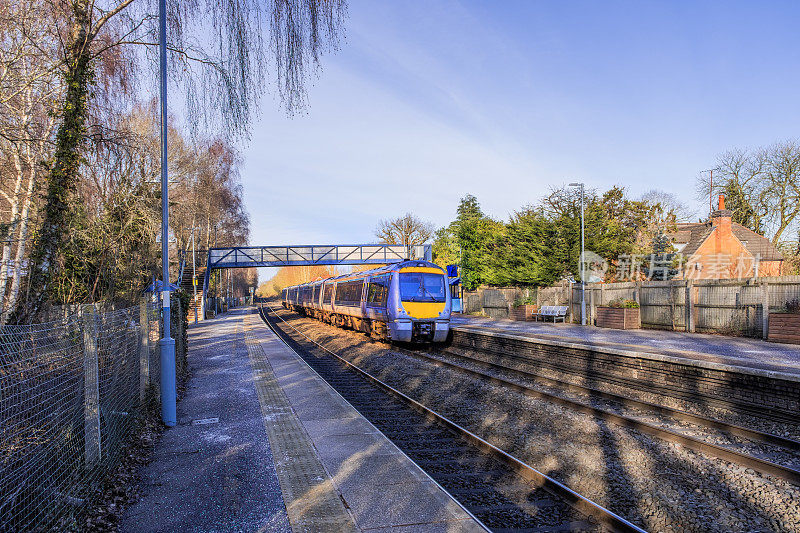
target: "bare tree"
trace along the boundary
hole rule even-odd
[[[786,230],[795,223],[800,213],[800,145],[794,141],[786,141],[772,146],[764,152],[766,157],[765,166],[766,180],[764,194],[766,201],[770,207],[767,218],[772,234],[772,243],[778,243]]]
[[[46,161],[52,152],[51,140],[55,122],[52,111],[63,93],[57,69],[59,62],[57,57],[58,43],[48,11],[39,2],[31,0],[17,0],[0,3],[0,107],[0,151],[7,159],[0,164],[0,204],[3,208],[0,222],[7,228],[3,242],[0,262],[0,323],[4,323],[19,297],[23,266],[27,251],[31,218],[35,207],[34,193]]]
[[[244,0],[237,2],[182,2],[168,1],[170,32],[171,79],[185,86],[189,112],[202,118],[219,117],[224,127],[231,132],[246,133],[253,105],[263,92],[267,62],[262,35],[268,33],[280,95],[290,111],[304,103],[304,86],[309,70],[317,67],[322,53],[337,46],[346,7],[345,0],[268,0],[265,7],[257,0]],[[103,93],[95,74],[106,69],[116,72],[127,70],[127,84],[120,86],[131,94],[136,71],[148,63],[138,60],[153,57],[157,49],[156,3],[143,0],[118,0],[107,2],[88,0],[49,0],[46,4],[53,15],[57,32],[63,43],[61,70],[65,94],[59,114],[61,119],[55,138],[55,147],[36,244],[30,259],[29,291],[31,298],[26,307],[17,309],[20,318],[37,312],[47,296],[50,279],[57,269],[70,226],[78,208],[76,198],[82,149],[86,138],[94,133],[88,121],[93,91]],[[211,46],[205,45],[196,35],[210,35]],[[269,31],[264,33],[264,7],[268,15]],[[144,54],[129,50],[144,49]]]
[[[721,193],[726,195],[726,207],[732,210],[734,221],[771,238],[773,243],[779,243],[786,231],[797,225],[800,208],[800,145],[795,141],[784,141],[765,148],[753,150],[730,150],[718,156],[714,174],[714,187],[712,192],[707,175],[698,179],[698,192],[701,198],[707,198],[713,194]]]
[[[765,197],[765,163],[767,158],[764,150],[751,151],[733,148],[719,155],[713,173],[713,191],[711,183],[711,176],[707,175],[699,176],[697,182],[698,199],[708,200],[710,211],[716,209],[714,197],[719,194],[726,195],[726,207],[732,211],[734,221],[747,227],[758,233],[765,233],[764,223],[770,209]]]
[[[661,220],[665,220],[669,218],[674,218],[674,222],[687,221],[693,218],[695,214],[686,204],[681,201],[673,194],[662,190],[652,189],[641,196],[640,200],[654,206],[658,206],[658,214]]]
[[[393,219],[384,220],[380,220],[378,226],[375,231],[375,234],[383,244],[393,244],[406,246],[410,257],[410,248],[415,245],[419,245],[423,244],[429,240],[435,231],[435,227],[433,223],[420,219],[409,212],[404,215]]]
[[[300,266],[282,267],[276,271],[275,275],[259,286],[257,294],[262,297],[270,297],[280,293],[283,288],[294,285],[331,277],[335,275],[334,267],[330,266],[306,265]]]

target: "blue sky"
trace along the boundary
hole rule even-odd
[[[716,154],[733,147],[755,147],[799,136],[800,95],[800,2],[467,2],[428,0],[403,2],[350,0],[346,36],[338,53],[323,58],[323,69],[309,89],[309,107],[302,116],[287,117],[273,93],[265,97],[249,143],[243,148],[242,182],[252,220],[252,244],[372,243],[377,220],[410,212],[441,226],[453,219],[459,198],[468,193],[476,195],[486,213],[500,219],[567,182],[581,180],[600,190],[621,183],[634,197],[655,187],[672,193],[699,211],[701,203],[695,197],[695,180],[701,170],[712,167]]]

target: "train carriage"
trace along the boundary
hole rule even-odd
[[[282,293],[282,306],[341,327],[347,327],[389,340],[404,342],[444,342],[448,337],[451,307],[451,296],[447,286],[447,278],[443,269],[428,261],[405,261],[369,271],[353,273],[286,288]]]

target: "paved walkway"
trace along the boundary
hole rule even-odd
[[[189,364],[191,377],[185,396],[178,404],[178,425],[166,431],[156,447],[154,459],[143,471],[143,497],[127,511],[121,524],[121,531],[135,533],[192,531],[196,532],[291,532],[268,440],[240,323],[243,311],[235,311],[224,317],[206,321],[189,330]]]
[[[485,318],[459,314],[451,316],[453,326],[487,328],[533,336],[539,338],[605,345],[613,347],[628,348],[634,351],[674,356],[722,364],[766,370],[800,374],[800,349],[797,345],[773,343],[757,339],[648,329],[634,330],[620,330],[559,323],[527,322]]]
[[[244,308],[189,329],[191,378],[185,398],[178,404],[178,425],[166,432],[156,448],[154,460],[143,471],[143,497],[128,510],[121,525],[122,532],[226,532],[230,531],[303,532],[476,532],[485,530],[457,503],[264,326],[253,308]]]

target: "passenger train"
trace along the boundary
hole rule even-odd
[[[282,292],[282,302],[284,307],[340,327],[347,327],[387,340],[403,342],[443,342],[448,338],[451,309],[451,296],[444,270],[431,262],[414,260],[394,264],[368,271],[353,273],[285,288]]]

